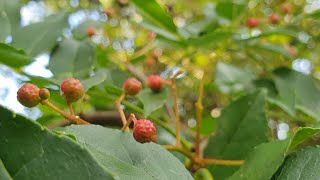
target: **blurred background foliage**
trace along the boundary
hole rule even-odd
[[[0,0],[0,60],[1,64],[0,79],[0,103],[28,116],[49,127],[54,127],[66,121],[45,107],[27,109],[18,104],[15,95],[17,89],[23,82],[30,82],[51,89],[51,100],[60,107],[67,108],[59,94],[59,85],[63,78],[76,77],[82,81],[87,91],[85,98],[75,105],[76,111],[86,117],[91,117],[102,111],[115,112],[114,100],[121,94],[123,81],[130,76],[135,76],[143,81],[148,74],[160,74],[164,79],[168,79],[172,73],[181,68],[186,72],[178,78],[179,109],[186,137],[191,137],[187,127],[195,128],[195,103],[197,99],[200,79],[204,75],[205,79],[202,133],[205,137],[214,132],[216,120],[220,115],[223,108],[233,100],[261,89],[267,94],[267,104],[266,113],[272,137],[282,139],[299,126],[317,126],[320,119],[320,95],[319,86],[320,72],[319,51],[320,2],[315,0],[241,0],[237,1],[227,0],[169,0],[149,1],[137,0],[51,0],[36,1]],[[135,111],[142,116],[169,122],[172,115],[170,91],[166,89],[158,94],[153,94],[148,90],[143,90],[136,98],[130,97],[122,104],[127,112]],[[248,20],[253,18],[259,23],[255,27],[250,27]],[[88,27],[95,33],[88,37]],[[168,136],[164,136],[165,141],[175,141]]]

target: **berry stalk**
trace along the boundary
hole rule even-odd
[[[41,104],[45,105],[49,107],[61,115],[65,118],[74,122],[77,124],[90,124],[90,123],[80,118],[81,117],[71,115],[63,111],[47,100],[41,100]]]
[[[124,93],[123,93],[116,102],[116,107],[120,115],[121,120],[124,127],[126,125],[127,123],[127,122],[124,112],[121,107],[121,101],[125,98],[126,94]],[[129,131],[129,128],[127,127],[124,129],[127,131]]]

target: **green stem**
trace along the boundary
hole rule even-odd
[[[167,131],[172,135],[175,137],[176,137],[176,135],[175,130],[174,130],[165,123],[156,117],[150,114],[149,119],[153,121],[158,125],[160,126]],[[123,104],[129,109],[137,113],[142,114],[143,114],[143,109],[137,106],[132,104],[127,101],[123,100],[122,103]],[[105,98],[112,101],[116,101],[118,98],[118,97],[103,93],[88,92],[89,95],[98,96]],[[181,138],[181,143],[185,148],[190,149],[191,149],[192,145],[192,143],[183,138]]]

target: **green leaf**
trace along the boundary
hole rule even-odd
[[[245,160],[245,164],[235,173],[231,176],[230,180],[247,179],[267,179],[265,180],[271,179],[272,175],[276,172],[283,162],[286,156],[291,152],[296,149],[297,146],[301,144],[314,135],[320,132],[320,129],[306,128],[299,128],[293,135],[291,138],[283,141],[279,141],[279,140],[259,145],[253,149]]]
[[[298,36],[298,32],[294,31],[290,29],[280,28],[276,28],[278,29],[266,31],[260,34],[243,39],[237,39],[243,41],[251,40],[259,38],[267,37],[271,36],[276,35],[279,37],[280,36],[287,36],[296,38]]]
[[[192,179],[190,173],[184,168],[183,164],[170,153],[164,149],[159,145],[152,143],[141,144],[135,141],[131,133],[123,133],[122,131],[102,127],[97,125],[81,126],[72,125],[68,127],[62,128],[59,130],[75,135],[78,141],[88,148],[105,168],[110,170],[121,179],[187,179]]]
[[[250,72],[228,64],[222,63],[224,62],[218,62],[215,77],[215,82],[218,86],[219,90],[224,93],[234,93],[244,91],[249,89],[252,85],[252,81],[254,77],[253,73]]]
[[[250,46],[256,50],[261,50],[273,53],[274,54],[279,54],[288,59],[292,59],[292,57],[289,53],[287,49],[280,45],[272,44],[254,44]]]
[[[294,116],[295,112],[296,95],[294,90],[296,86],[296,77],[297,73],[293,71],[291,71],[287,69],[279,69],[274,71],[274,78],[273,78],[277,89],[279,93],[278,92],[278,96],[275,101],[271,101],[283,109],[288,113]]]
[[[271,102],[277,105],[290,114],[294,115],[296,108],[302,111],[313,118],[318,121],[320,120],[320,90],[317,86],[318,81],[312,77],[289,69],[283,68],[279,68],[274,71],[274,78],[277,90],[279,92],[278,97],[271,100]]]
[[[61,79],[68,77],[74,77],[82,79],[88,77],[93,68],[95,57],[95,50],[93,45],[87,40],[83,41],[79,41],[71,39],[67,39],[62,41],[56,49],[51,55],[51,56],[48,68],[50,69],[56,78]]]
[[[107,78],[107,72],[102,69],[99,71],[98,71],[92,76],[82,81],[82,83],[84,87],[85,91],[88,91],[90,88],[100,84],[104,82]]]
[[[56,43],[59,36],[61,36],[63,29],[68,26],[67,20],[68,16],[64,12],[59,14],[50,16],[42,22],[37,23],[26,26],[17,30],[13,35],[13,46],[21,48],[25,50],[30,56],[35,56],[49,50],[54,47]]]
[[[137,96],[143,104],[144,106],[144,116],[147,117],[153,112],[158,109],[162,107],[166,102],[170,104],[171,94],[168,88],[162,88],[162,90],[160,92],[156,93],[152,92],[149,88],[141,91]]]
[[[199,37],[195,38],[191,38],[187,40],[187,42],[189,45],[198,46],[206,46],[210,45],[217,46],[220,44],[218,43],[224,43],[228,40],[231,40],[231,38],[233,34],[234,33],[228,30],[223,30],[219,29],[214,31]]]
[[[267,180],[271,179],[272,176],[282,164],[285,158],[286,154],[286,150],[288,145],[288,141],[280,141],[276,141],[262,144],[254,148],[254,150],[250,152],[248,156],[245,161],[245,164],[235,173],[227,180],[247,180],[252,179]]]
[[[144,24],[147,28],[154,30],[157,33],[169,38],[170,39],[175,39],[175,40],[179,39],[179,36],[177,32],[177,28],[173,22],[172,18],[168,15],[164,9],[155,1],[157,0],[147,0],[149,1],[141,0],[133,0],[129,2],[132,2],[135,6],[142,14],[146,21]]]
[[[217,120],[216,134],[210,137],[208,145],[205,150],[205,156],[208,157],[219,159],[240,160],[245,158],[254,147],[259,144],[267,141],[267,135],[268,129],[267,122],[264,111],[265,103],[265,94],[262,92],[256,92],[256,93],[243,97],[233,102],[224,109],[221,115]],[[233,174],[239,167],[217,166],[209,165],[208,169],[213,173],[215,178],[220,179],[224,179]]]
[[[37,123],[22,116],[17,115],[2,107],[0,107],[0,113],[1,117],[0,122],[0,156],[10,175],[15,179],[33,179],[31,180],[55,179],[113,179],[106,170],[87,149],[73,140],[67,137],[57,135]]]
[[[308,139],[310,138],[314,135],[318,134],[320,131],[320,129],[319,128],[301,127],[294,133],[294,134],[290,141],[290,143],[288,147],[288,151],[290,151],[294,150],[297,146],[304,142]]]
[[[9,173],[6,169],[1,159],[0,160],[0,179],[3,180],[12,180],[12,179]]]
[[[6,65],[15,68],[17,68],[30,64],[33,60],[34,59],[28,56],[27,56],[25,52],[21,50],[16,49],[13,47],[3,43],[0,43],[0,62]]]
[[[278,174],[276,175],[275,179],[278,180],[316,180],[320,179],[320,170],[319,172],[320,164],[320,147],[316,146],[318,147],[308,147],[304,149],[290,155],[286,160]]]
[[[236,2],[227,1],[225,2],[219,2],[216,6],[215,10],[217,15],[226,19],[230,20],[238,19],[241,13],[243,13],[247,6],[247,2],[245,1],[234,3]]]
[[[10,30],[11,32],[10,26],[10,22],[7,16],[3,10],[2,12],[0,8],[0,22],[1,26],[0,31],[0,42],[4,42],[4,40],[7,39],[5,38],[11,34]]]
[[[13,31],[17,30],[20,26],[20,10],[21,4],[19,0],[0,0],[0,14],[6,14],[7,17],[10,23],[11,31]],[[2,23],[1,26],[3,25]]]

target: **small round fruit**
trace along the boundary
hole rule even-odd
[[[115,16],[116,13],[115,10],[111,7],[104,9],[103,12],[104,13],[109,17],[111,17]]]
[[[275,24],[274,25],[279,23],[279,16],[276,14],[272,14],[272,15],[268,17],[268,20],[271,24]]]
[[[147,80],[147,83],[149,87],[152,91],[156,92],[160,91],[161,88],[163,83],[162,78],[158,75],[150,75]]]
[[[41,99],[40,99],[39,95],[39,91],[40,89],[35,85],[29,83],[25,83],[17,92],[17,98],[20,103],[24,106],[29,107],[29,108],[34,107],[38,105]]]
[[[281,9],[282,13],[287,14],[291,13],[291,5],[288,3],[284,3],[281,7]]]
[[[154,58],[150,57],[148,58],[144,61],[144,65],[147,66],[154,66],[156,64],[156,60]]]
[[[86,31],[87,36],[90,37],[94,36],[96,33],[96,29],[95,28],[90,26],[90,27],[87,28]]]
[[[151,40],[156,38],[156,33],[152,32],[149,32],[148,35],[148,39],[150,39]]]
[[[154,142],[156,142],[156,128],[152,122],[148,120],[144,119],[139,119],[141,120],[136,120],[134,123],[133,132],[133,136],[135,140],[141,143]]]
[[[141,91],[142,87],[142,85],[140,81],[135,78],[129,78],[124,82],[123,87],[124,91],[125,89],[126,94],[131,95],[133,96],[137,94]]]
[[[84,93],[84,88],[80,81],[78,79],[72,78],[68,78],[63,81],[60,86],[60,92],[61,96],[63,96],[68,103],[76,102],[77,101],[83,97]]]
[[[48,89],[44,88],[40,89],[39,93],[39,97],[43,100],[49,99],[50,95],[50,91]]]
[[[247,21],[247,27],[249,28],[253,28],[258,26],[259,25],[259,21],[255,18],[249,18]]]

